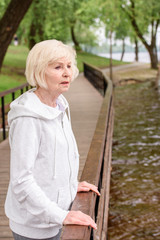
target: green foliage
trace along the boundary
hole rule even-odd
[[[0,91],[5,91],[5,90],[13,88],[22,84],[27,80],[25,80],[24,71],[25,65],[28,52],[28,48],[23,46],[10,46],[8,49],[3,65],[0,76]]]
[[[95,34],[95,29],[93,28],[86,28],[86,25],[79,22],[76,25],[75,31],[76,37],[77,35],[78,41],[82,44],[92,46],[98,45],[97,44],[97,38]],[[80,33],[82,34],[79,34]]]
[[[151,67],[156,69],[158,64],[157,51],[156,40],[157,36],[157,32],[160,22],[160,2],[156,0],[111,0],[113,1],[107,0],[99,0],[99,4],[101,12],[100,19],[105,23],[106,27],[106,36],[110,36],[111,41],[113,34],[118,38],[122,38],[123,39],[126,35],[133,39],[139,39],[143,44],[147,50],[150,56],[151,63]]]
[[[111,0],[113,1],[107,0],[99,0],[99,4],[101,11],[101,19],[106,25],[107,35],[109,30],[111,30],[115,32],[118,37],[118,38],[122,36],[126,35],[128,28],[128,36],[133,35],[133,29],[130,20],[129,16],[135,18],[138,26],[143,36],[143,34],[149,33],[149,28],[153,23],[154,27],[154,33],[155,31],[156,25],[156,21],[160,19],[160,2],[156,0]]]
[[[63,17],[63,15],[61,12],[61,3],[60,6],[59,6],[57,1],[48,0],[47,11],[45,23],[45,39],[50,39],[54,38],[61,41],[66,42],[70,40],[70,30],[67,25],[65,17]],[[63,7],[66,12],[66,5],[63,6]]]
[[[24,74],[25,64],[28,53],[28,48],[23,46],[10,46],[8,50],[6,55],[4,64],[2,68],[2,71],[0,75],[0,91],[3,91],[20,85],[26,82]],[[77,62],[79,70],[81,73],[83,70],[83,62],[89,63],[96,66],[101,68],[103,67],[107,67],[110,61],[106,58],[101,57],[91,54],[83,52],[79,52],[78,54],[77,52]],[[118,61],[114,61],[114,65],[123,64],[123,62]]]
[[[100,57],[96,55],[84,52],[82,52],[78,53],[78,55],[77,62],[79,70],[81,73],[83,70],[83,62],[85,62],[89,64],[93,65],[100,68],[105,68],[109,66],[109,60],[108,58]],[[124,64],[126,63],[117,60],[113,60],[113,65],[119,65]]]
[[[0,19],[2,17],[8,5],[10,0],[1,0],[0,3]]]
[[[24,69],[26,61],[26,59],[28,52],[28,48],[24,46],[14,46],[10,45],[8,49],[7,53],[5,57],[3,65],[6,66],[14,67],[15,68]]]
[[[25,44],[29,42],[31,38],[36,42],[46,39],[50,39],[54,38],[66,42],[72,41],[71,28],[74,28],[75,37],[78,43],[88,44],[90,40],[92,45],[96,44],[96,37],[91,27],[92,26],[96,27],[98,23],[94,20],[98,17],[98,5],[96,0],[63,0],[59,1],[59,0],[35,0],[21,23],[19,28],[17,34],[22,43]],[[31,31],[31,25],[33,28],[33,23],[36,30],[35,36],[32,36]],[[39,34],[39,28],[42,31]]]
[[[154,21],[160,20],[160,2],[156,0],[119,0],[119,5],[124,11],[127,15],[125,16],[130,16],[135,18],[138,26],[142,34],[148,33],[149,27]],[[133,7],[134,5],[134,9]]]
[[[5,90],[13,88],[18,86],[24,83],[25,82],[25,78],[23,76],[22,78],[16,74],[9,75],[3,74],[1,74],[0,77],[0,91],[5,91]]]
[[[110,32],[114,32],[117,27],[119,24],[121,20],[121,18],[117,2],[117,0],[109,1],[111,0],[99,0],[99,2],[101,13],[100,18],[104,23],[106,26],[106,35],[108,38],[108,33]]]
[[[55,5],[54,9],[56,13],[54,21],[55,20],[58,24],[58,31],[60,27],[61,29],[62,27],[61,35],[66,32],[67,31],[68,35],[67,36],[67,40],[73,39],[72,40],[74,41],[73,37],[70,32],[71,32],[71,27],[74,32],[74,37],[78,43],[88,43],[88,41],[92,39],[92,43],[90,44],[95,44],[95,38],[94,34],[90,28],[90,26],[95,24],[95,19],[97,16],[97,11],[95,10],[97,6],[97,4],[95,4],[95,0],[87,0],[89,1],[81,0],[67,0],[69,1],[64,0],[58,1],[60,0],[56,0],[54,1]],[[66,29],[66,31],[64,33],[64,29]],[[66,9],[66,4],[67,6],[67,12]],[[66,34],[65,33],[65,38],[66,38]],[[64,38],[60,40],[64,40]],[[59,40],[59,35],[58,38]]]

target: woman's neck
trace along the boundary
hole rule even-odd
[[[58,96],[55,96],[52,92],[52,95],[48,90],[38,87],[35,92],[36,96],[37,95],[41,102],[51,107],[56,107],[57,103],[56,103]]]

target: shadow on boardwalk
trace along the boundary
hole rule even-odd
[[[78,145],[80,156],[80,163],[79,178],[80,178],[87,156],[96,125],[101,105],[103,98],[98,92],[83,76],[81,73],[78,78],[71,85],[69,92],[65,93],[65,96],[70,104],[72,125]],[[8,220],[4,213],[4,203],[6,195],[9,179],[9,148],[8,139],[0,143],[0,239],[10,240],[13,239],[11,232],[8,226]]]

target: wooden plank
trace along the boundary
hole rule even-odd
[[[0,215],[0,225],[3,226],[8,226],[9,222],[8,218],[6,216],[2,215]]]
[[[112,106],[111,109],[109,120],[106,142],[104,158],[103,172],[102,185],[102,190],[99,204],[98,209],[97,227],[97,231],[95,231],[94,238],[94,240],[98,240],[102,238],[101,236],[104,223],[104,219],[106,219],[106,217],[108,221],[108,213],[105,212],[104,209],[108,208],[109,200],[109,191],[106,190],[109,188],[110,183],[110,179],[109,177],[110,173],[108,170],[108,169],[110,165],[110,160],[109,158],[112,147],[112,140],[113,128],[112,130],[113,122],[113,116],[112,118],[113,113]],[[106,196],[108,197],[108,201],[106,201]]]
[[[0,240],[13,240],[13,237],[7,238],[9,237],[1,237],[0,235]]]
[[[75,225],[70,225],[69,229],[68,227],[64,227],[63,230],[63,239],[66,240],[73,240],[71,239],[78,240],[83,240],[87,239],[85,237],[86,233],[84,232],[88,231],[89,227],[85,226],[87,227]],[[65,230],[65,234],[64,236],[64,232]]]
[[[103,223],[103,219],[104,205],[104,197],[105,199],[104,189],[101,189],[101,194],[99,203],[98,208],[98,213],[96,221],[97,225],[97,230],[94,230],[94,240],[98,240],[101,239],[101,235]]]
[[[4,238],[8,237],[6,238],[11,237],[12,237],[12,233],[8,226],[0,226],[0,235],[2,239],[2,237]]]
[[[103,230],[102,233],[102,238],[98,240],[106,240],[107,238],[106,234]]]
[[[108,220],[109,204],[109,200],[110,184],[111,170],[112,152],[112,143],[113,131],[114,119],[113,112],[113,108],[111,108],[111,116],[109,124],[109,130],[110,130],[108,135],[108,139],[107,139],[109,147],[108,148],[106,152],[104,157],[104,161],[107,163],[106,166],[106,171],[107,175],[105,189],[105,206],[104,210],[103,227],[103,231],[105,234],[105,236],[107,236],[108,224]]]

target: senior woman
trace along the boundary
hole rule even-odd
[[[78,183],[77,178],[78,173],[79,157],[78,150],[71,126],[69,108],[68,103],[62,94],[68,90],[71,82],[78,76],[78,70],[76,66],[76,53],[71,47],[56,40],[46,40],[35,45],[29,53],[26,66],[26,77],[29,84],[34,87],[11,103],[11,109],[8,115],[8,120],[10,127],[9,139],[11,151],[11,158],[10,181],[5,204],[5,212],[9,219],[10,226],[15,240],[38,239],[60,239],[61,228],[63,224],[74,224],[91,226],[96,229],[96,224],[90,216],[78,211],[69,211],[70,207],[78,191],[94,191],[99,195],[97,187],[86,182]]]

